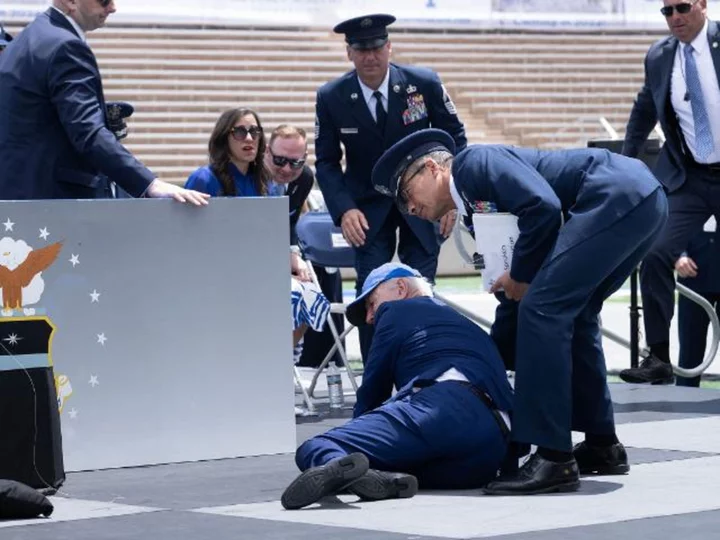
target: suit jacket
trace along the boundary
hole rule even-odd
[[[371,180],[372,168],[385,150],[409,134],[432,126],[447,131],[455,140],[459,152],[467,146],[464,127],[455,113],[455,107],[436,73],[428,69],[390,64],[387,121],[384,133],[379,130],[368,108],[354,70],[322,86],[317,93],[315,146],[317,179],[332,218],[337,226],[346,211],[357,208],[364,213],[370,227],[365,236],[368,245],[382,225],[394,201],[374,190]],[[432,224],[411,216],[405,216],[409,226],[429,251],[435,251],[438,241]],[[341,142],[345,147],[346,168],[344,172],[341,167],[342,151]]]
[[[286,193],[289,199],[290,231],[290,241],[291,245],[298,245],[298,238],[296,230],[297,224],[302,211],[302,207],[311,191],[315,181],[314,175],[310,167],[305,166],[300,176],[288,185]]]
[[[155,177],[118,142],[108,127],[100,73],[93,53],[62,14],[51,8],[36,17],[0,56],[0,200],[24,199],[102,198],[111,196],[109,180],[114,181],[132,196],[141,196]]]
[[[679,126],[670,99],[670,87],[674,60],[679,41],[673,35],[660,40],[651,46],[645,58],[645,82],[634,103],[627,126],[622,153],[635,158],[639,153],[645,141],[657,122],[659,122],[666,137],[666,141],[659,155],[654,170],[657,177],[669,192],[675,191],[684,183],[686,176],[684,151]],[[720,49],[711,44],[720,40],[720,28],[717,22],[709,21],[708,28],[708,37],[715,70],[720,84]]]
[[[466,211],[475,211],[484,200],[495,203],[499,212],[508,212],[518,216],[519,236],[515,245],[510,274],[517,281],[530,283],[551,251],[554,258],[620,220],[662,186],[643,162],[601,149],[582,149],[549,151],[493,145],[469,146],[453,160],[452,171],[455,185],[466,206]],[[563,218],[565,223],[559,235]]]
[[[451,368],[457,369],[474,385],[486,392],[501,410],[512,411],[512,390],[508,382],[502,360],[493,341],[485,331],[449,307],[434,298],[419,297],[410,299],[387,302],[380,306],[375,317],[375,332],[354,410],[356,417],[379,406],[391,396],[393,386],[399,390],[393,399],[399,399],[408,393],[414,385],[423,386],[423,382],[433,381]]]

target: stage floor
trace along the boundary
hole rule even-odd
[[[336,538],[366,540],[441,538],[465,539],[492,538],[533,540],[566,539],[661,539],[704,540],[717,536],[720,529],[720,391],[612,384],[619,437],[628,448],[632,469],[628,476],[595,477],[584,479],[579,493],[528,497],[485,497],[476,490],[459,492],[422,492],[410,500],[361,503],[349,495],[298,511],[284,511],[278,501],[284,488],[297,474],[292,455],[284,455],[69,474],[63,489],[64,494],[52,497],[56,510],[50,519],[16,522],[0,521],[0,538],[11,540],[52,540],[149,539],[155,540],[292,539]],[[298,419],[298,443],[345,420],[323,415]]]

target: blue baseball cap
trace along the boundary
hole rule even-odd
[[[355,49],[375,49],[384,45],[388,40],[388,33],[386,27],[395,22],[396,18],[394,16],[386,14],[373,14],[353,18],[342,22],[336,25],[333,30],[336,33],[345,34],[345,40],[348,45]]]
[[[376,190],[381,193],[397,200],[401,178],[409,166],[415,161],[423,156],[435,151],[446,151],[454,155],[456,148],[453,138],[446,132],[439,129],[429,128],[414,132],[396,143],[384,152],[373,168],[371,179]]]
[[[347,306],[346,313],[346,317],[351,324],[358,326],[365,324],[366,314],[366,307],[365,302],[367,298],[378,286],[387,281],[392,279],[404,277],[422,277],[418,271],[402,263],[390,262],[383,265],[373,270],[365,280],[361,293],[352,303]]]

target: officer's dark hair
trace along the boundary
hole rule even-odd
[[[231,156],[229,146],[229,140],[232,130],[239,119],[250,114],[255,118],[258,126],[262,129],[262,124],[257,113],[251,109],[241,108],[236,108],[224,111],[217,121],[212,133],[208,144],[209,158],[209,164],[212,171],[221,183],[223,194],[227,196],[237,196],[237,191],[229,168],[231,161]],[[257,154],[255,159],[248,168],[248,175],[252,176],[256,190],[260,196],[264,196],[268,194],[269,175],[265,167],[263,158],[266,147],[264,132],[258,137]]]

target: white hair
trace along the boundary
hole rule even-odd
[[[434,295],[433,287],[427,279],[423,277],[408,277],[407,279],[417,296],[422,296],[433,297]]]

